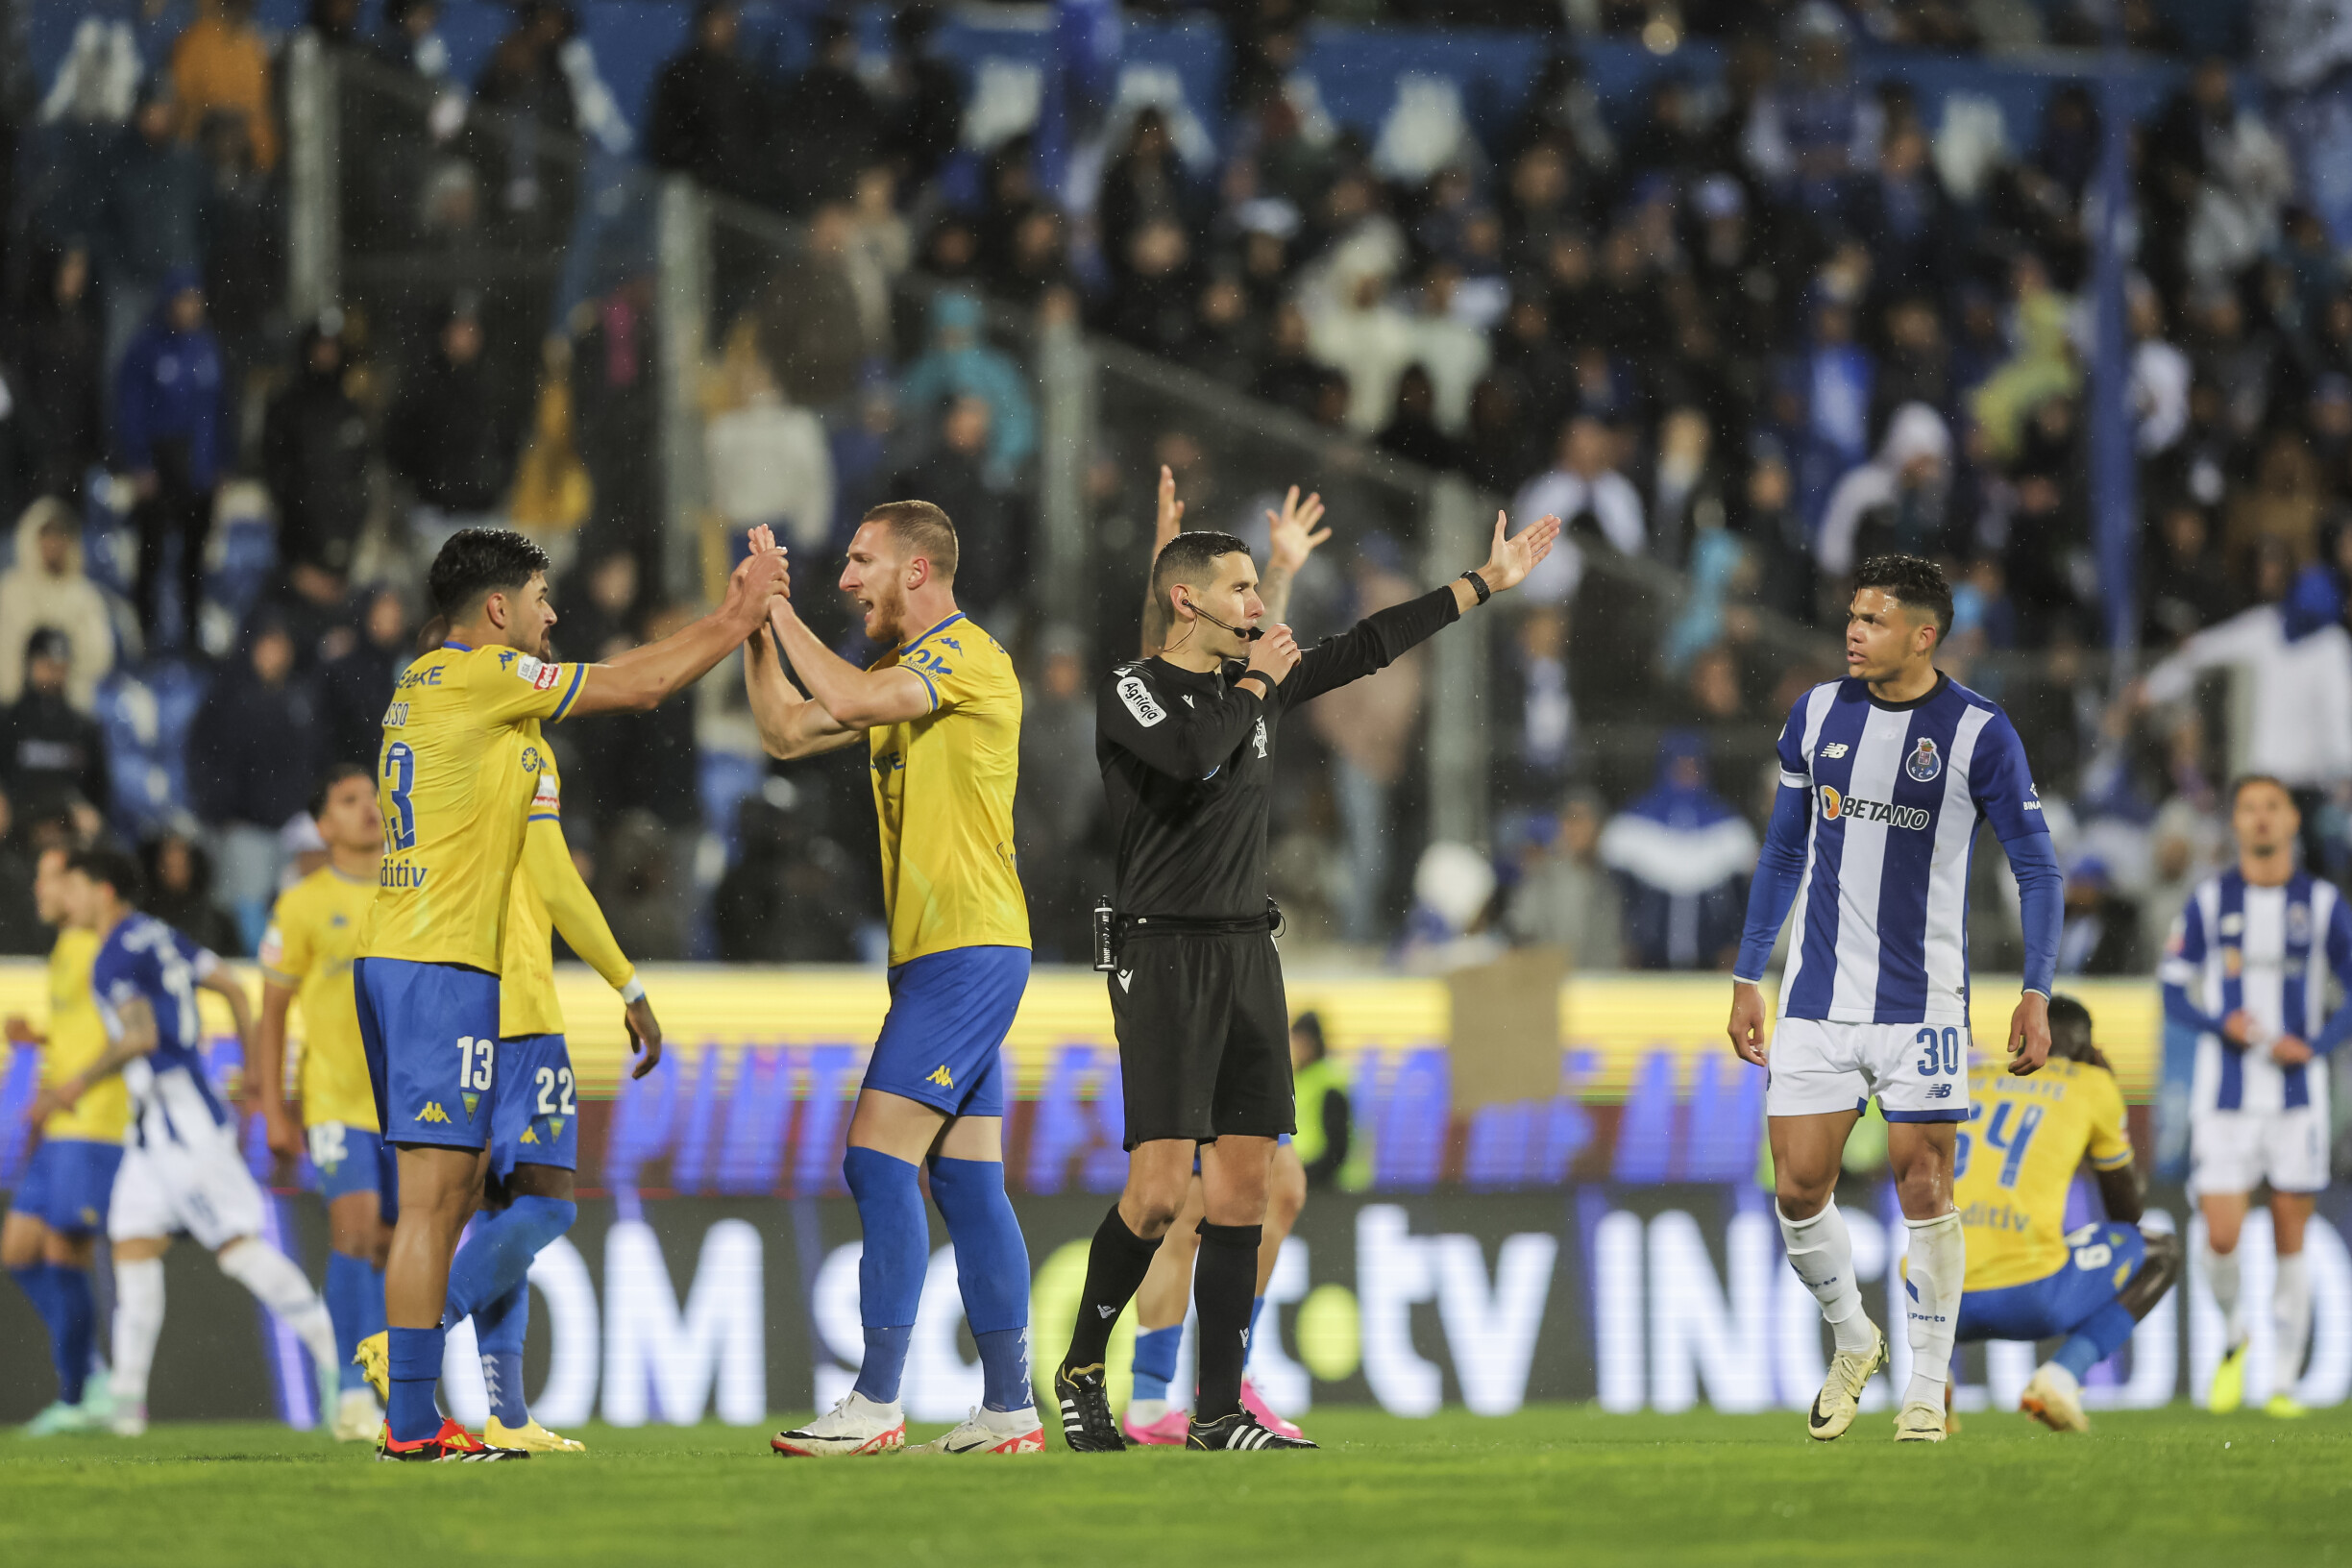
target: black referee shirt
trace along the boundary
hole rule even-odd
[[[1459,617],[1451,586],[1377,613],[1308,650],[1269,700],[1260,699],[1258,683],[1236,687],[1247,665],[1235,659],[1213,674],[1193,673],[1156,657],[1116,667],[1098,688],[1097,751],[1117,846],[1115,905],[1121,916],[1189,919],[1253,919],[1265,914],[1268,804],[1272,751],[1283,715],[1292,707],[1383,668]]]

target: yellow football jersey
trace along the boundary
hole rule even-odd
[[[103,1054],[109,1041],[91,987],[91,971],[102,943],[97,933],[68,928],[61,931],[48,963],[49,1017],[40,1058],[40,1081],[44,1088],[73,1077]],[[123,1076],[117,1072],[95,1086],[72,1107],[50,1115],[41,1129],[46,1139],[120,1142],[129,1121],[128,1090]]]
[[[1021,693],[1010,658],[999,645],[959,612],[872,665],[876,670],[898,664],[919,674],[931,695],[932,710],[920,718],[869,731],[892,965],[964,945],[1030,945],[1030,929],[1013,845],[1013,806],[1017,774]]]
[[[268,980],[294,990],[301,1019],[301,1061],[292,1080],[299,1086],[306,1126],[334,1122],[375,1131],[380,1127],[357,1019],[352,969],[363,921],[376,895],[376,883],[347,876],[328,864],[281,894],[259,950],[259,964]]]
[[[2086,1155],[2099,1170],[2121,1168],[2132,1162],[2120,1089],[2112,1071],[2054,1057],[2039,1072],[2024,1078],[2010,1076],[1998,1063],[1980,1066],[1971,1071],[1971,1119],[1959,1132],[1955,1160],[1955,1202],[1962,1215],[1967,1252],[1966,1288],[1973,1292],[2023,1284],[2045,1277],[2066,1264],[2065,1223],[2069,1188]]]
[[[536,777],[525,759],[537,744],[522,727],[531,721],[563,718],[578,696],[587,666],[543,662],[511,649],[447,644],[413,662],[400,678],[385,719],[378,779],[387,847],[360,952],[364,956],[465,966],[497,973],[514,870]]]
[[[500,1037],[503,1038],[564,1033],[565,1024],[554,988],[552,947],[553,924],[548,902],[521,862],[515,870],[501,966]],[[560,778],[555,760],[535,723],[528,725],[524,763],[535,780],[527,822],[560,821]]]

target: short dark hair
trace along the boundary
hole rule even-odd
[[[374,775],[372,770],[355,762],[346,761],[331,765],[322,776],[308,802],[308,814],[314,821],[325,813],[330,796],[337,785],[350,779],[358,778],[373,781]]]
[[[1878,589],[1912,610],[1927,613],[1935,623],[1939,647],[1949,634],[1953,619],[1953,595],[1943,569],[1931,559],[1906,554],[1882,554],[1865,559],[1855,573],[1854,589]]]
[[[954,526],[943,508],[928,501],[909,500],[882,502],[867,510],[861,522],[883,524],[911,559],[919,555],[926,559],[935,575],[952,583],[959,564],[960,541]]]
[[[1198,587],[1213,570],[1216,561],[1235,552],[1248,554],[1248,545],[1237,536],[1219,531],[1202,530],[1178,533],[1157,555],[1151,577],[1151,591],[1154,600],[1164,600],[1170,587],[1179,583]]]
[[[1328,1047],[1321,1019],[1315,1011],[1310,1010],[1299,1015],[1290,1025],[1293,1036],[1305,1036],[1311,1042],[1315,1059],[1320,1060],[1328,1054]]]
[[[441,547],[429,572],[428,590],[436,612],[455,622],[491,593],[519,591],[535,576],[549,572],[551,563],[544,550],[517,530],[503,528],[466,527],[452,535]]]
[[[2232,780],[2229,790],[2229,797],[2233,810],[2245,789],[2260,785],[2266,785],[2276,789],[2289,797],[2290,803],[2293,804],[2293,791],[2280,778],[2272,774],[2261,772],[2249,772],[2239,775]]]
[[[105,845],[93,845],[73,850],[67,861],[67,871],[82,873],[93,882],[110,886],[119,901],[135,909],[143,901],[144,877],[135,859],[121,849]]]
[[[2052,1043],[2050,1054],[2054,1057],[2080,1062],[2091,1062],[2095,1054],[2093,1044],[2093,1023],[2091,1015],[2083,1003],[2070,995],[2060,994],[2052,997],[2048,1003],[2047,1016]]]

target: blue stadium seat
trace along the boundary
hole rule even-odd
[[[670,1187],[679,1193],[706,1192],[716,1160],[722,1081],[728,1054],[716,1045],[706,1043],[690,1053],[680,1052],[680,1082],[692,1081],[683,1097],[681,1113],[674,1118],[674,1137]]]
[[[1384,1107],[1380,1110],[1374,1155],[1376,1186],[1386,1190],[1426,1190],[1435,1186],[1441,1173],[1449,1128],[1449,1070],[1446,1051],[1438,1048],[1418,1048],[1405,1051],[1388,1085]]]
[[[1752,1183],[1757,1168],[1757,1141],[1764,1125],[1765,1074],[1723,1051],[1715,1051],[1700,1058],[1691,1090],[1683,1144],[1674,1169],[1674,1179],[1695,1182]]]
[[[1094,1047],[1067,1043],[1053,1050],[1030,1123],[1023,1187],[1031,1194],[1051,1195],[1064,1191],[1071,1161],[1093,1140],[1090,1120],[1080,1090],[1098,1071]]]
[[[1540,1145],[1537,1138],[1540,1123],[1549,1121],[1549,1102],[1525,1101],[1482,1107],[1473,1115],[1468,1132],[1463,1175],[1464,1184],[1476,1191],[1516,1188],[1529,1183]]]
[[[1677,1119],[1678,1063],[1674,1052],[1656,1048],[1644,1054],[1620,1115],[1611,1175],[1619,1183],[1652,1185],[1666,1182],[1672,1167],[1675,1124]]]
[[[37,1090],[39,1064],[38,1048],[19,1045],[9,1052],[5,1072],[0,1074],[0,1188],[13,1188],[21,1174],[28,1153],[33,1129],[26,1122],[25,1114]]]
[[[679,1092],[676,1058],[667,1054],[654,1070],[642,1079],[624,1078],[617,1088],[604,1153],[604,1185],[621,1196],[625,1210],[633,1203],[642,1169],[668,1150]]]
[[[1104,1062],[1088,1107],[1093,1140],[1082,1163],[1081,1185],[1090,1193],[1115,1193],[1124,1188],[1127,1170],[1127,1156],[1122,1146],[1124,1136],[1123,1077],[1117,1052],[1114,1049],[1103,1052]]]
[[[779,1183],[791,1115],[794,1075],[781,1047],[762,1047],[740,1052],[729,1098],[715,1179],[715,1190],[730,1194],[752,1195],[773,1193]]]
[[[792,1193],[796,1196],[837,1194],[846,1190],[840,1170],[845,1151],[846,1131],[856,1087],[863,1068],[862,1050],[850,1045],[826,1045],[793,1053],[804,1062],[806,1091],[802,1099],[794,1155]]]

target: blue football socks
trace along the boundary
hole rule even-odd
[[[860,1266],[861,1316],[867,1345],[855,1390],[866,1399],[882,1404],[895,1404],[928,1263],[929,1232],[916,1165],[875,1150],[851,1146],[844,1159],[844,1175],[859,1212],[864,1237]]]
[[[931,1161],[931,1190],[955,1248],[961,1295],[983,1366],[985,1408],[1000,1411],[1027,1409],[1033,1404],[1027,1351],[1031,1275],[1027,1248],[1006,1193],[1002,1163],[942,1158]]]
[[[523,1357],[528,1320],[529,1286],[527,1281],[473,1314],[490,1414],[507,1427],[518,1428],[529,1421],[523,1379]]]
[[[445,1337],[442,1328],[423,1329],[393,1327],[388,1330],[389,1389],[386,1417],[391,1438],[406,1443],[432,1437],[440,1430],[441,1418],[434,1397],[442,1364]]]
[[[576,1215],[576,1206],[570,1201],[527,1194],[514,1199],[504,1211],[490,1215],[476,1227],[456,1254],[450,1272],[443,1325],[452,1326],[476,1313],[527,1281],[530,1262],[541,1249],[570,1229]]]
[[[59,1378],[61,1402],[79,1406],[84,1396],[86,1381],[94,1361],[96,1324],[95,1303],[89,1272],[69,1265],[50,1264],[51,1288],[58,1305],[59,1321],[53,1347]]]
[[[2079,1381],[2085,1378],[2093,1366],[2107,1359],[2130,1339],[2137,1323],[2121,1304],[2111,1302],[2075,1329],[2053,1359],[2054,1363],[2066,1369]]]
[[[1167,1401],[1169,1385],[1175,1375],[1185,1326],[1180,1322],[1164,1328],[1139,1332],[1135,1342],[1133,1360],[1133,1399]]]
[[[334,1330],[341,1369],[341,1387],[346,1391],[365,1386],[364,1373],[354,1361],[359,1342],[384,1328],[382,1275],[365,1259],[331,1251],[323,1294]]]
[[[79,1272],[42,1262],[8,1271],[40,1316],[49,1336],[60,1387],[60,1401],[69,1404],[79,1403],[82,1383],[86,1376],[88,1361],[86,1337],[80,1355],[68,1358],[66,1341],[68,1336],[67,1309],[61,1278],[71,1273],[82,1280],[86,1311],[88,1300],[87,1279]]]

